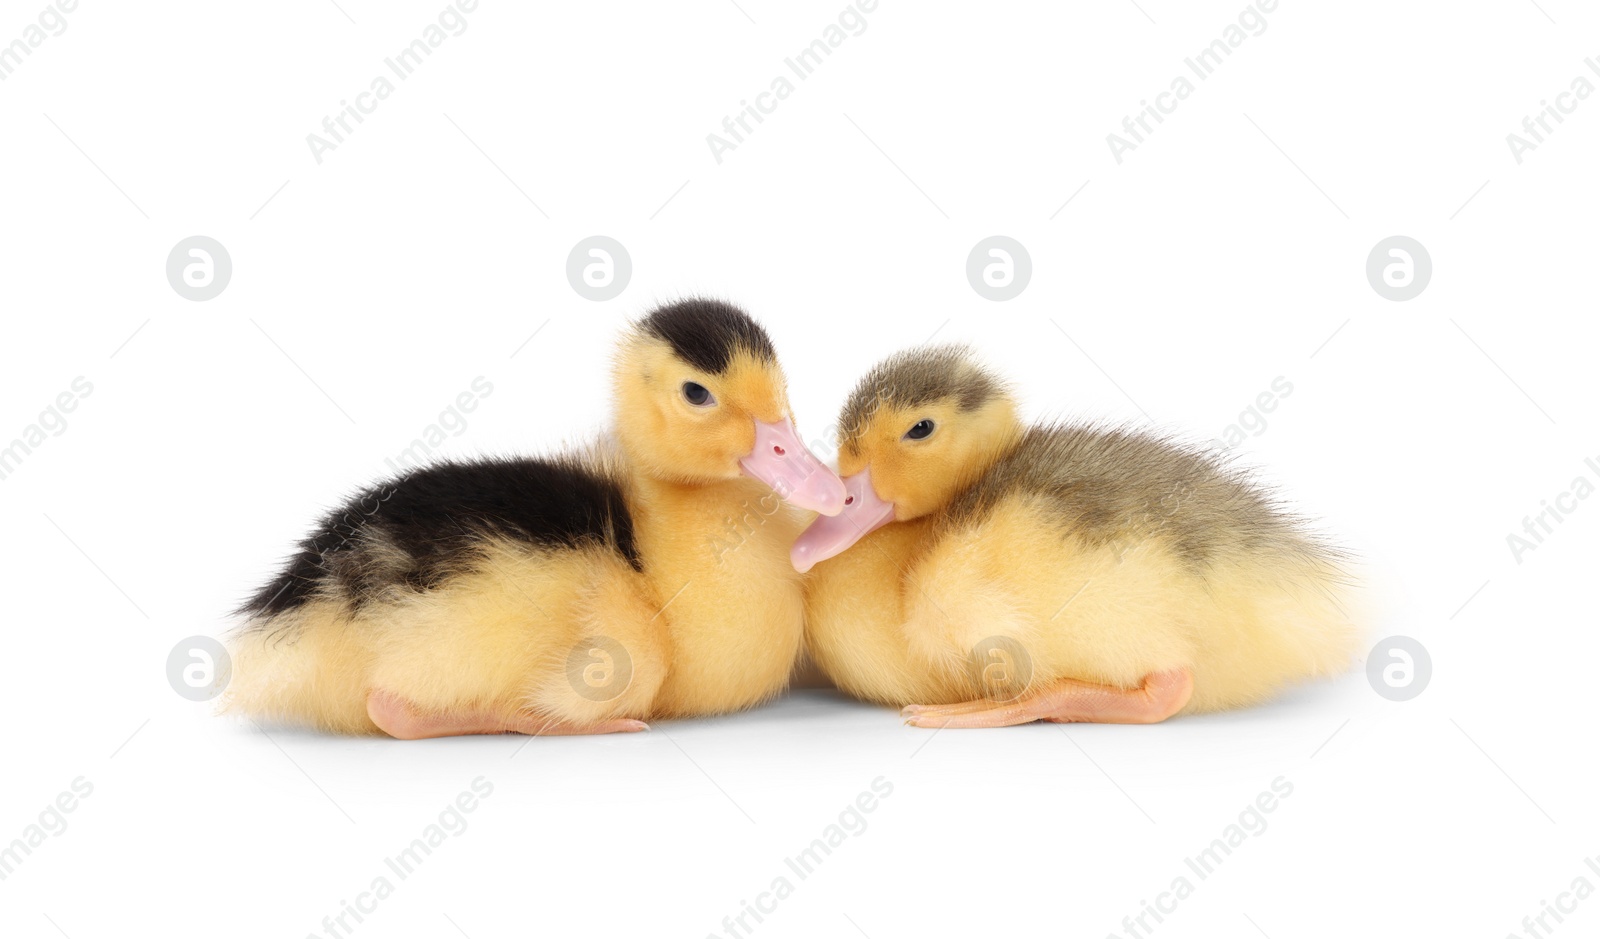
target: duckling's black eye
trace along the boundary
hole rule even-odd
[[[682,391],[685,398],[689,403],[698,407],[704,407],[714,404],[715,400],[707,388],[695,382],[685,382],[682,387]]]
[[[934,422],[929,419],[923,419],[918,422],[909,429],[904,436],[906,439],[915,440],[925,439],[932,434],[935,428]]]

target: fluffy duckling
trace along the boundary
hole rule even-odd
[[[919,726],[990,727],[1033,721],[1155,723],[1180,712],[1212,711],[1257,703],[1293,680],[1344,670],[1355,653],[1360,634],[1341,607],[1340,557],[1241,473],[1203,452],[1131,430],[1051,424],[1021,427],[1009,389],[958,346],[905,351],[880,364],[859,384],[841,413],[840,467],[849,495],[844,513],[816,521],[794,544],[791,559],[807,580],[807,642],[813,659],[842,689],[869,700],[902,706],[909,723]]]
[[[803,639],[801,586],[787,553],[808,511],[838,513],[845,497],[841,481],[806,449],[795,431],[783,374],[767,333],[739,308],[719,301],[691,300],[658,308],[627,332],[614,363],[614,435],[608,444],[558,456],[441,463],[372,487],[323,519],[281,572],[242,608],[248,619],[232,638],[233,675],[225,710],[347,733],[383,732],[404,739],[478,733],[575,734],[642,730],[646,719],[726,712],[757,704],[783,689]]]

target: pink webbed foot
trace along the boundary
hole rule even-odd
[[[588,724],[577,724],[526,713],[507,714],[481,709],[464,709],[438,714],[421,711],[400,696],[387,692],[374,692],[369,695],[367,707],[369,717],[381,731],[397,739],[410,740],[465,735],[502,734],[518,734],[547,736],[601,734],[644,731],[649,727],[645,722],[631,719],[611,719]]]
[[[908,725],[921,727],[976,728],[1010,726],[1034,721],[1139,724],[1159,723],[1174,715],[1186,705],[1193,691],[1193,678],[1188,669],[1149,674],[1139,688],[1125,689],[1067,679],[1041,690],[1027,693],[1009,702],[981,700],[934,706],[910,705],[900,712]]]

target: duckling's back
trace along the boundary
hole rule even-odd
[[[334,601],[352,610],[407,592],[432,588],[483,563],[483,544],[500,540],[548,549],[607,547],[638,571],[640,563],[622,482],[615,463],[596,449],[549,458],[494,458],[434,464],[367,488],[321,519],[280,572],[237,611],[250,617],[246,629],[271,629],[275,619],[314,600]]]
[[[1006,498],[1024,494],[1044,498],[1058,523],[1089,544],[1158,538],[1198,571],[1229,558],[1265,556],[1319,564],[1338,564],[1338,554],[1245,474],[1207,452],[1127,428],[1052,424],[1035,426],[973,486],[952,502],[943,516],[947,525],[958,526],[980,518]]]

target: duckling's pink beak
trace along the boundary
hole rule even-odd
[[[895,505],[879,498],[871,485],[869,468],[843,480],[846,494],[843,511],[832,517],[818,518],[799,536],[791,550],[791,560],[796,570],[804,574],[818,563],[841,553],[869,533],[891,522],[894,517]]]
[[[744,473],[765,483],[792,505],[828,516],[837,515],[843,510],[846,498],[845,486],[839,477],[806,448],[789,419],[774,423],[755,421],[755,444],[752,452],[739,462]]]

